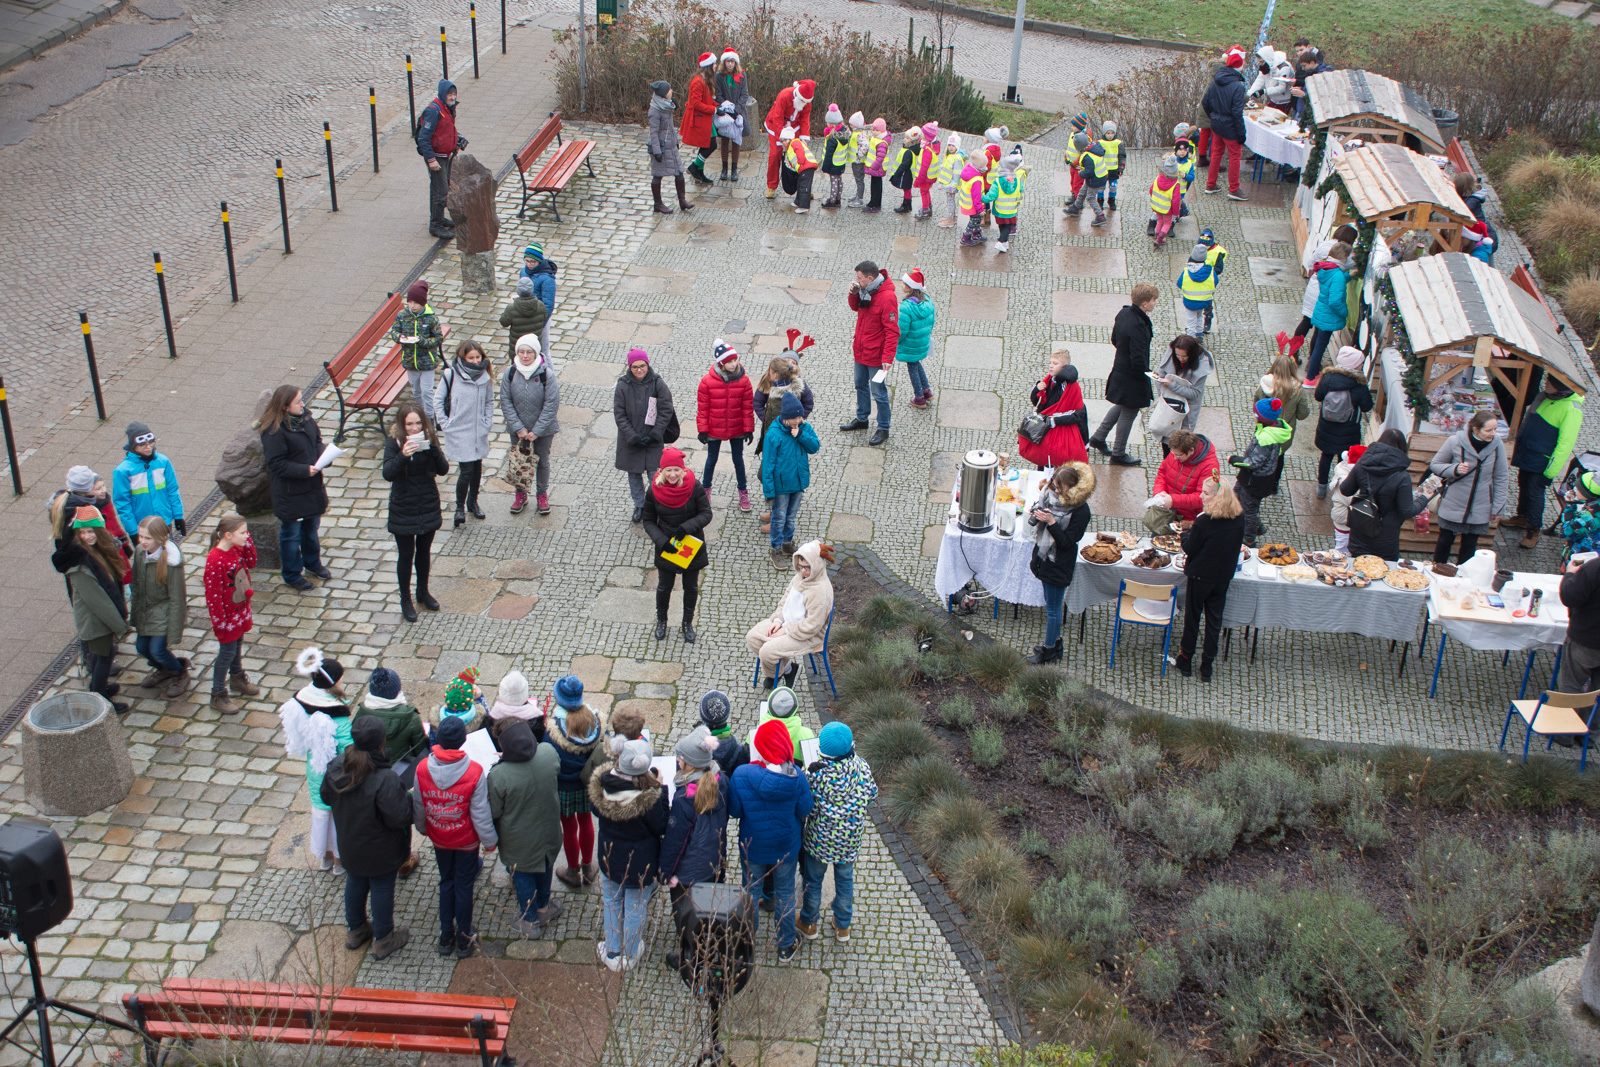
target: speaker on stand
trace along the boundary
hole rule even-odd
[[[14,937],[25,946],[31,981],[31,994],[20,1012],[0,1032],[0,1045],[10,1044],[28,1051],[11,1036],[27,1023],[36,1021],[38,1032],[38,1059],[47,1067],[58,1067],[48,1013],[52,1008],[100,1024],[137,1033],[137,1029],[126,1022],[49,997],[44,990],[36,940],[63,921],[72,911],[72,885],[64,846],[58,835],[46,826],[15,820],[0,825],[0,937]],[[67,1051],[69,1057],[87,1034],[85,1030]]]
[[[679,935],[678,970],[684,982],[694,994],[706,1001],[711,1013],[706,1047],[695,1062],[698,1067],[733,1067],[720,1038],[722,1004],[744,988],[753,972],[755,912],[752,900],[739,886],[720,883],[697,883],[673,902],[674,921]]]

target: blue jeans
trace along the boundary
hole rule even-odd
[[[611,957],[623,956],[631,960],[636,959],[642,954],[644,934],[648,905],[655,889],[654,882],[641,885],[616,882],[602,874],[601,881],[603,904],[603,928],[607,955]]]
[[[282,576],[287,581],[301,578],[304,568],[320,568],[320,544],[318,536],[321,515],[290,521],[280,521],[279,539]]]
[[[537,912],[547,907],[551,899],[553,866],[547,862],[544,872],[534,873],[519,871],[512,871],[512,882],[519,906],[520,917],[524,920],[538,922]]]
[[[434,852],[439,871],[439,911],[441,935],[440,941],[454,940],[459,944],[473,936],[473,911],[475,882],[481,869],[481,862],[477,848],[460,850],[435,847]]]
[[[171,672],[178,672],[183,668],[178,659],[169,652],[166,635],[145,636],[141,635],[136,638],[135,646],[137,653],[145,658],[153,667]]]
[[[397,873],[374,877],[355,875],[347,870],[344,894],[345,917],[348,930],[356,930],[367,923],[367,898],[370,892],[372,933],[376,941],[390,936],[394,928],[393,913]]]
[[[871,403],[875,401],[877,405],[877,426],[886,429],[890,427],[890,413],[887,381],[876,383],[871,381],[881,368],[854,363],[854,381],[856,393],[856,419],[866,421],[871,413]]]
[[[906,363],[909,378],[915,397],[920,397],[929,392],[930,388],[928,377],[921,360]]]
[[[744,445],[742,439],[736,438],[727,442],[736,478],[737,488],[742,491],[747,490],[747,480],[744,459]],[[713,439],[707,442],[707,455],[702,478],[702,482],[709,493],[712,485],[712,478],[719,456],[720,448],[724,441]]]
[[[778,549],[784,544],[794,542],[796,519],[804,495],[803,491],[776,495],[772,501],[769,538],[771,549]]]
[[[755,903],[756,927],[759,927],[760,903],[765,894],[763,882],[770,872],[773,877],[774,885],[773,892],[774,910],[778,927],[778,945],[781,950],[797,943],[795,902],[796,859],[791,856],[774,863],[762,864],[746,861],[743,865],[743,887]]]
[[[1044,582],[1043,587],[1045,604],[1046,626],[1044,642],[1045,646],[1054,646],[1061,638],[1065,594],[1068,588]]]
[[[1310,344],[1310,352],[1307,363],[1306,376],[1308,380],[1318,377],[1327,348],[1335,331],[1314,327]]]
[[[803,892],[799,921],[808,926],[815,924],[819,918],[823,880],[829,863],[805,854],[801,860]],[[832,863],[834,878],[834,893],[832,908],[835,925],[843,930],[850,927],[853,915],[854,860]]]

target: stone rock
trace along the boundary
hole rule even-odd
[[[492,252],[470,253],[463,251],[461,255],[461,279],[464,293],[489,293],[494,291],[495,287],[494,265]]]
[[[493,252],[499,232],[499,223],[495,208],[495,183],[492,173],[471,154],[463,153],[457,157],[452,166],[446,205],[456,229],[455,244],[463,259],[463,273],[465,281],[469,256]],[[491,258],[489,265],[492,290],[493,267]]]
[[[1588,948],[1585,963],[1580,982],[1580,993],[1583,1003],[1593,1012],[1600,1016],[1600,916],[1597,916]]]
[[[1567,1042],[1576,1063],[1592,1064],[1600,1062],[1600,1023],[1593,1013],[1593,1002],[1588,999],[1591,992],[1590,966],[1596,957],[1592,942],[1580,955],[1561,960],[1530,976],[1513,988],[1514,993],[1528,987],[1549,997],[1554,1001],[1553,1022]]]
[[[240,514],[248,517],[271,512],[270,480],[257,429],[252,425],[240,429],[224,447],[214,474],[217,486]],[[271,391],[263,391],[258,401],[256,414],[259,419]]]

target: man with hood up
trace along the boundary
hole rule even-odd
[[[437,238],[448,239],[454,236],[454,226],[445,216],[445,205],[453,159],[456,153],[467,148],[467,139],[458,132],[456,125],[458,94],[456,84],[446,78],[438,81],[436,97],[424,109],[419,119],[416,135],[417,150],[424,160],[429,174],[429,234]]]
[[[1240,201],[1247,200],[1240,187],[1240,167],[1245,138],[1244,110],[1247,97],[1247,88],[1242,71],[1245,61],[1244,51],[1235,45],[1223,56],[1223,63],[1214,74],[1212,84],[1203,96],[1202,105],[1210,123],[1213,141],[1204,193],[1217,193],[1219,172],[1225,154],[1227,158],[1228,199]]]

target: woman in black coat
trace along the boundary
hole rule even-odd
[[[656,595],[656,621],[654,636],[657,641],[665,640],[671,595],[678,575],[682,574],[684,590],[681,633],[687,643],[697,640],[693,622],[698,592],[698,574],[708,563],[708,549],[704,544],[686,566],[664,559],[661,552],[670,550],[673,540],[690,534],[704,541],[704,532],[713,515],[708,493],[687,468],[682,450],[668,446],[661,453],[661,467],[646,493],[643,509],[644,530],[652,542],[659,579]]]
[[[401,778],[390,772],[391,762],[385,752],[385,729],[380,719],[367,717],[354,719],[351,729],[352,744],[329,764],[321,785],[321,798],[331,809],[346,879],[345,905],[348,949],[355,950],[372,938],[372,958],[381,960],[402,948],[409,939],[409,928],[393,926],[393,911],[396,877],[410,855],[412,804]],[[371,922],[367,919],[366,900],[371,895]]]
[[[433,537],[442,524],[441,501],[436,479],[447,474],[449,465],[432,424],[427,420],[419,403],[411,402],[400,405],[385,444],[382,473],[390,485],[388,528],[397,544],[396,568],[402,615],[407,622],[415,622],[418,617],[411,597],[411,575],[415,566],[417,602],[429,611],[439,611],[440,604],[428,591]]]
[[[1201,681],[1210,683],[1221,631],[1227,591],[1240,563],[1240,552],[1245,538],[1241,504],[1233,489],[1215,477],[1207,481],[1203,489],[1202,512],[1181,540],[1187,558],[1184,569],[1186,580],[1184,624],[1175,665],[1180,674],[1188,676],[1203,614],[1205,633],[1200,669]]]
[[[1153,284],[1141,283],[1133,288],[1130,304],[1121,308],[1114,321],[1111,340],[1115,350],[1113,366],[1106,380],[1105,397],[1111,406],[1088,442],[1089,446],[1109,456],[1112,463],[1129,466],[1140,466],[1140,460],[1127,454],[1126,448],[1132,427],[1140,411],[1152,404],[1154,395],[1149,372],[1153,326],[1149,316],[1159,299],[1159,290]],[[1115,427],[1115,431],[1108,448],[1107,437]]]
[[[1035,648],[1029,658],[1031,663],[1044,664],[1061,660],[1063,655],[1062,625],[1065,596],[1074,576],[1079,546],[1092,516],[1087,502],[1096,481],[1092,469],[1087,463],[1069,462],[1058,466],[1029,513],[1028,523],[1034,543],[1030,561],[1030,570],[1043,583],[1046,618],[1045,642]]]
[[[1317,499],[1323,499],[1327,496],[1332,466],[1345,450],[1361,443],[1363,415],[1373,409],[1374,402],[1369,385],[1361,369],[1364,357],[1360,350],[1346,345],[1335,355],[1334,366],[1327,368],[1321,376],[1315,390],[1315,399],[1322,405],[1315,433],[1315,444],[1320,453],[1317,483]],[[1347,406],[1351,415],[1346,419],[1330,418],[1330,409],[1341,415]],[[1345,401],[1335,397],[1339,393],[1346,393]]]
[[[274,513],[280,524],[279,533],[282,578],[286,584],[304,593],[314,587],[304,577],[302,570],[326,581],[332,574],[321,564],[318,528],[329,503],[321,471],[314,467],[324,448],[318,425],[307,412],[298,386],[284,385],[275,390],[258,425],[265,462],[268,468]]]
[[[1352,555],[1375,555],[1389,562],[1399,558],[1399,530],[1404,522],[1421,512],[1427,505],[1427,498],[1413,493],[1406,437],[1397,429],[1388,429],[1368,448],[1339,487],[1340,493],[1353,498],[1350,509],[1350,550]],[[1358,517],[1355,497],[1358,492],[1377,503],[1378,520],[1376,529],[1367,528]]]

